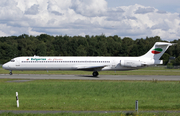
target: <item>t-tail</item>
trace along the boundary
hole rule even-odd
[[[150,59],[154,61],[154,64],[161,64],[164,62],[161,60],[159,60],[161,57],[169,47],[170,46],[174,45],[174,43],[160,42],[156,42],[152,48],[145,54],[142,56],[141,57],[141,58]]]

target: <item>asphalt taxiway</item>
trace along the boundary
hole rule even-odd
[[[180,76],[170,76],[154,75],[99,75],[98,77],[94,77],[90,75],[41,75],[25,74],[15,74],[11,75],[7,74],[0,74],[0,79],[24,79],[28,80],[43,79],[54,79],[71,80],[144,80],[142,81],[148,80],[152,80],[169,81],[180,81]]]

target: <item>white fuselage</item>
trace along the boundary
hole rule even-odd
[[[159,60],[157,64],[153,59],[138,57],[40,57],[36,56],[32,57],[28,56],[30,57],[17,57],[15,58],[3,65],[3,68],[9,70],[78,70],[95,71],[114,70],[131,70],[141,68],[145,66],[150,65],[159,64],[160,61]]]

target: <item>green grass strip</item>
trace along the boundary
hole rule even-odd
[[[33,114],[29,113],[19,114],[10,113],[10,112],[8,113],[2,113],[1,116],[179,116],[180,114],[180,113],[137,113],[139,114],[133,113],[65,113],[49,114],[50,113],[46,114]]]
[[[0,79],[0,99],[1,103],[0,108],[2,110],[49,110],[72,111],[114,111],[135,110],[135,100],[139,101],[139,111],[156,110],[180,110],[180,82],[171,82],[149,81],[95,81],[75,80],[77,81],[71,80],[37,80],[26,82],[19,83],[12,81],[11,83],[11,79]],[[19,92],[20,108],[16,108],[15,92]]]

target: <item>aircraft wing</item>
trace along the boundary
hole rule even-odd
[[[77,70],[91,71],[98,71],[103,70],[101,69],[107,66],[105,65],[101,65],[99,66],[77,66]]]

